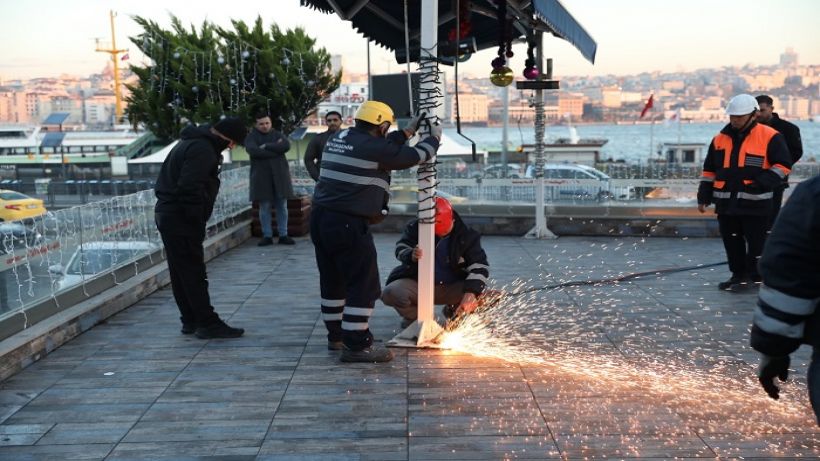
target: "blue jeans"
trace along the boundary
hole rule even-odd
[[[819,425],[820,425],[820,347],[814,347],[811,360],[808,371],[808,388],[810,401]]]
[[[283,198],[275,197],[273,201],[276,207],[277,225],[278,233],[280,237],[284,237],[288,235],[287,230],[288,215],[287,206],[287,200]],[[272,238],[272,226],[271,201],[259,201],[259,218],[262,229],[263,237]]]

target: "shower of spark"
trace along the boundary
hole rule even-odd
[[[812,426],[805,390],[800,384],[788,383],[780,401],[769,400],[759,387],[752,367],[730,353],[694,326],[665,307],[654,308],[651,289],[645,305],[635,301],[636,284],[628,283],[611,285],[563,288],[546,291],[530,288],[544,285],[531,280],[515,280],[505,290],[506,295],[495,305],[459,320],[444,333],[441,343],[444,348],[477,356],[499,359],[525,367],[537,367],[544,382],[558,385],[583,382],[604,390],[618,389],[639,393],[642,399],[671,410],[692,428],[718,432],[730,426],[733,431],[786,433]],[[601,277],[594,267],[579,272],[576,267],[584,261],[574,257],[575,274],[568,266],[560,268],[561,273],[577,279]],[[708,310],[701,302],[693,300],[693,306]],[[622,292],[629,301],[616,298]],[[643,424],[640,419],[630,422],[634,425]],[[566,388],[564,394],[572,394],[572,389]],[[554,262],[550,258],[541,264]]]

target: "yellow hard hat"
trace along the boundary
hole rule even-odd
[[[364,121],[375,125],[379,125],[385,122],[388,122],[394,125],[395,121],[394,114],[391,108],[385,103],[373,100],[368,100],[361,105],[354,116],[355,119]]]

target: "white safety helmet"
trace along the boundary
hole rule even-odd
[[[757,100],[752,96],[748,94],[740,94],[733,97],[729,102],[725,110],[726,114],[732,116],[740,116],[747,115],[759,110],[759,106]]]

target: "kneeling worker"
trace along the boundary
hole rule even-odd
[[[436,214],[435,229],[435,269],[434,304],[445,304],[444,315],[452,320],[457,314],[473,312],[479,304],[479,298],[484,291],[489,274],[489,268],[486,255],[480,243],[480,233],[466,226],[447,200],[441,197],[435,197]],[[394,307],[403,319],[401,327],[405,328],[418,318],[418,260],[424,256],[418,244],[419,220],[414,220],[407,225],[401,238],[397,243],[395,254],[401,264],[390,273],[381,298],[384,304]]]

